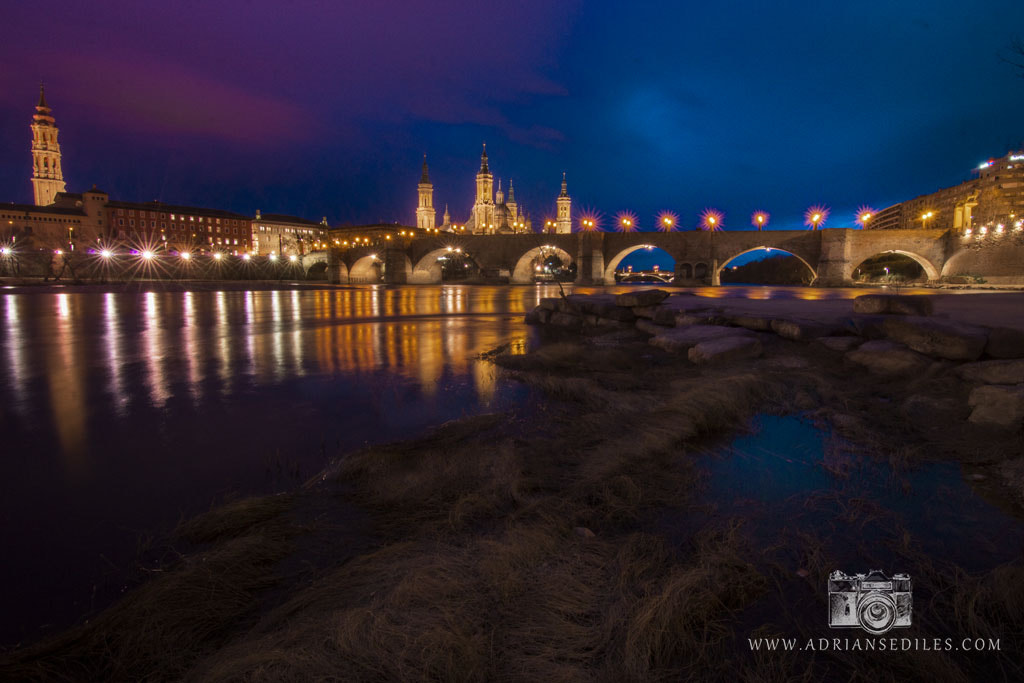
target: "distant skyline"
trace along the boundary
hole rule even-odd
[[[732,3],[717,5],[526,0],[495,6],[459,2],[293,3],[230,0],[216,3],[108,2],[90,5],[54,0],[44,10],[25,3],[5,8],[5,39],[0,46],[0,201],[31,202],[29,124],[42,79],[59,128],[68,190],[79,191],[95,184],[119,198],[203,205],[252,214],[257,209],[340,223],[413,222],[422,154],[427,154],[439,217],[447,204],[458,223],[467,217],[484,140],[495,177],[515,182],[517,198],[537,225],[552,214],[563,170],[577,211],[590,208],[603,215],[606,230],[618,211],[632,211],[647,230],[662,209],[678,213],[681,229],[693,229],[706,206],[724,211],[726,229],[746,229],[756,208],[772,213],[771,228],[802,227],[802,213],[812,203],[831,207],[828,227],[851,226],[857,206],[883,207],[967,179],[980,162],[1020,147],[1024,136],[1024,78],[998,56],[1024,29],[1024,3],[1006,1],[866,3],[851,5]]]

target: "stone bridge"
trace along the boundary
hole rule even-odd
[[[387,247],[364,247],[330,252],[328,279],[336,283],[386,282],[392,284],[441,282],[441,257],[458,249],[478,265],[486,279],[514,283],[534,282],[536,264],[549,254],[557,254],[564,263],[576,263],[578,284],[615,284],[614,272],[626,255],[652,246],[666,251],[675,261],[675,282],[719,285],[721,271],[732,259],[749,252],[767,248],[791,253],[806,265],[816,285],[839,285],[851,282],[853,271],[867,259],[886,253],[903,254],[920,264],[929,282],[950,275],[968,274],[1001,283],[1024,283],[1024,240],[1018,239],[994,246],[979,258],[978,249],[971,253],[970,238],[950,230],[873,230],[827,229],[818,231],[718,231],[656,232],[501,235],[456,235],[450,233],[389,243]]]

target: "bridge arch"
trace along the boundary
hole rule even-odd
[[[572,255],[560,247],[552,245],[545,245],[528,250],[518,259],[511,275],[511,282],[515,284],[525,284],[534,282],[535,276],[534,262],[538,259],[555,253],[566,265],[574,262]]]
[[[653,248],[664,252],[675,261],[675,257],[665,249],[654,244],[645,244],[640,244],[632,245],[621,250],[616,255],[606,262],[606,266],[604,274],[604,281],[607,285],[616,283],[615,276],[616,270],[624,259],[630,255],[644,249]],[[671,277],[666,281],[672,281]]]
[[[362,257],[353,262],[348,271],[348,281],[353,284],[378,283],[382,281],[381,272],[381,263],[376,255],[371,254]]]
[[[928,281],[936,281],[940,276],[940,272],[928,259],[916,253],[904,250],[896,249],[889,249],[865,255],[857,259],[850,260],[850,271],[844,274],[846,280],[851,280],[855,270],[868,260],[884,254],[898,254],[908,257],[920,265],[924,271]]]
[[[793,256],[806,266],[812,277],[811,282],[817,280],[818,274],[808,261],[798,254],[788,250],[766,245],[762,245],[756,247],[750,248],[731,256],[723,261],[712,274],[712,285],[721,285],[720,277],[722,272],[729,263],[743,255],[757,251],[775,251],[784,253]]]
[[[475,260],[461,247],[444,246],[434,249],[420,257],[412,268],[408,282],[415,284],[435,284],[443,282],[443,267],[439,259],[445,255],[454,254],[460,254],[475,264]]]

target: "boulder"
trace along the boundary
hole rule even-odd
[[[1002,327],[997,327],[989,330],[988,342],[985,348],[985,353],[989,356],[995,358],[1024,358],[1024,331],[1017,329]]]
[[[694,325],[685,327],[669,328],[665,329],[650,339],[649,343],[667,351],[683,353],[700,343],[712,340],[739,336],[752,337],[753,333],[741,329],[707,325]]]
[[[675,323],[677,327],[682,327],[696,325],[718,325],[722,320],[718,311],[709,309],[704,310],[693,310],[677,313]]]
[[[535,309],[526,313],[524,319],[525,324],[530,325],[536,325],[540,323],[538,310]]]
[[[933,301],[929,296],[874,294],[856,297],[853,302],[854,313],[865,314],[891,314],[924,316],[931,315],[933,311]]]
[[[963,419],[965,412],[965,406],[960,402],[952,398],[938,398],[923,394],[916,394],[907,398],[901,405],[901,411],[904,417],[914,425],[927,431],[933,428],[939,423],[947,420],[956,421]]]
[[[907,348],[900,344],[883,340],[876,340],[863,343],[859,348],[846,353],[845,358],[850,361],[867,369],[874,374],[889,376],[906,376],[921,373],[929,366],[930,362],[928,358]]]
[[[577,330],[581,328],[583,324],[583,320],[582,316],[566,312],[556,311],[551,314],[549,324],[560,327]]]
[[[535,310],[537,315],[537,319],[539,324],[547,324],[550,322],[550,318],[553,312],[552,310],[544,308],[538,306]]]
[[[652,321],[663,326],[671,327],[676,325],[676,318],[680,311],[664,305],[657,308]]]
[[[660,303],[670,294],[663,290],[654,289],[652,290],[642,290],[621,294],[616,297],[615,305],[626,307],[641,307],[655,305]]]
[[[832,330],[829,327],[815,321],[791,319],[774,319],[771,323],[771,328],[775,333],[784,338],[796,341],[809,341],[816,338],[824,336]]]
[[[762,346],[759,340],[749,335],[741,335],[708,340],[700,343],[689,349],[688,354],[689,361],[699,365],[727,363],[759,357],[762,353]]]
[[[736,326],[755,331],[771,331],[773,319],[772,317],[752,314],[726,314],[722,317],[729,323]]]
[[[831,350],[844,353],[853,349],[865,342],[863,338],[855,336],[830,336],[828,337],[820,337],[815,341]]]
[[[969,399],[969,406],[973,409],[969,418],[970,422],[981,425],[1001,427],[1011,429],[1019,428],[1024,422],[1024,383],[1013,386],[1005,386],[987,385],[975,388],[971,393]]]
[[[843,326],[847,331],[859,336],[869,339],[881,339],[885,337],[884,323],[887,317],[883,315],[855,315],[848,318],[843,321]]]
[[[593,312],[600,317],[613,320],[625,322],[631,322],[635,320],[636,316],[630,308],[616,306],[614,303],[601,302],[593,305]]]
[[[547,298],[542,298],[540,302],[539,307],[545,309],[549,311],[554,311],[559,310],[561,299],[560,297],[551,297]]]
[[[989,384],[1019,384],[1024,383],[1024,359],[1006,359],[966,363],[957,367],[955,371],[958,376],[965,381]]]
[[[944,320],[923,317],[908,316],[888,318],[883,325],[887,338],[903,344],[914,350],[932,356],[952,360],[974,360],[980,357],[986,346],[988,335],[985,328]]]
[[[635,327],[642,332],[653,335],[657,335],[671,328],[667,328],[657,324],[652,321],[645,318],[638,318],[635,323]]]
[[[644,318],[652,321],[660,308],[660,306],[656,305],[650,306],[638,306],[631,309],[634,314],[637,318]]]

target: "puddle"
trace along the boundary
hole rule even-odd
[[[850,572],[880,567],[898,571],[908,549],[922,552],[934,561],[950,561],[971,572],[983,571],[1020,557],[1024,538],[1024,523],[977,494],[956,463],[928,462],[900,471],[867,455],[837,456],[832,437],[801,418],[764,415],[754,419],[749,433],[710,449],[697,460],[706,480],[699,501],[712,519],[687,520],[686,526],[735,517],[742,519],[749,536],[763,550],[815,537],[827,557],[842,564],[835,568]]]

